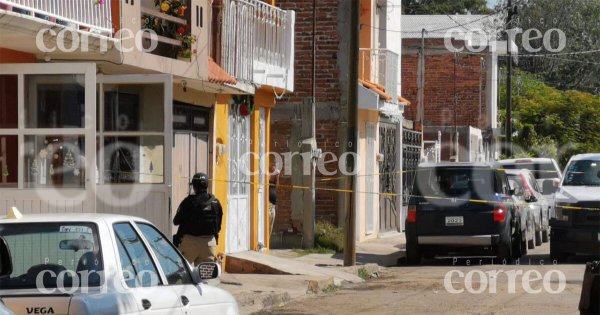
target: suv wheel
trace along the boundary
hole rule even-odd
[[[524,230],[526,231],[519,231],[518,235],[515,239],[514,245],[517,250],[515,250],[515,257],[521,257],[527,255],[527,229]],[[519,224],[517,225],[520,230],[521,224],[522,223],[517,223]]]
[[[501,239],[500,243],[497,246],[496,250],[496,254],[499,260],[504,260],[508,263],[511,262],[514,257],[512,256],[516,253],[514,248],[515,242],[513,241],[511,233],[509,228],[509,231],[505,237]]]
[[[421,253],[420,253],[418,244],[414,244],[410,243],[407,242],[406,247],[406,258],[407,264],[412,265],[417,265],[421,263]]]
[[[549,242],[549,228],[547,228],[542,231],[542,242],[546,243]]]

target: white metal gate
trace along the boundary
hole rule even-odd
[[[375,168],[375,156],[376,152],[375,148],[375,144],[377,128],[376,124],[368,122],[366,126],[366,141],[367,141],[365,177],[366,186],[365,207],[365,231],[367,235],[374,233],[374,195],[376,192],[374,189],[374,177],[377,172]]]
[[[260,108],[259,113],[260,118],[259,129],[259,177],[258,184],[259,182],[258,191],[258,242],[265,245],[265,226],[266,196],[266,180],[267,167],[266,162],[266,133],[265,112],[264,108]]]
[[[230,104],[229,121],[229,189],[227,219],[227,244],[226,253],[233,253],[247,251],[250,247],[250,172],[250,119],[240,114],[239,109],[239,105]]]

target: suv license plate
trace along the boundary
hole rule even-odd
[[[464,220],[463,216],[446,216],[445,218],[445,222],[446,226],[463,226],[464,224]]]

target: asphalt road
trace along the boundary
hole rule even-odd
[[[298,315],[305,314],[487,314],[579,314],[578,309],[586,258],[576,258],[564,264],[554,265],[548,257],[549,247],[546,243],[531,251],[516,264],[503,265],[486,258],[426,260],[422,266],[401,266],[384,269],[379,278],[369,280],[365,283],[344,287],[332,292],[324,293],[260,312],[260,314]]]

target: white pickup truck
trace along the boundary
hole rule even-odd
[[[0,299],[15,315],[46,314],[109,315],[118,314],[213,314],[236,315],[240,312],[237,303],[230,293],[207,284],[205,280],[217,278],[220,274],[219,265],[212,263],[203,264],[193,269],[167,238],[146,220],[128,216],[96,214],[48,214],[44,215],[27,215],[11,219],[0,219],[0,234],[6,241],[12,264],[12,271],[9,276],[0,277]]]

